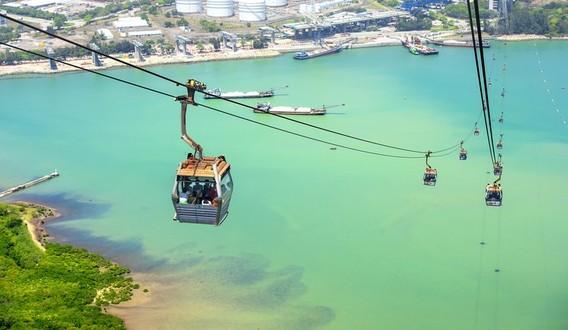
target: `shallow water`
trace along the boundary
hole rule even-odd
[[[498,209],[484,206],[483,187],[494,179],[483,124],[481,136],[467,138],[468,160],[459,162],[457,153],[429,159],[439,173],[436,187],[423,187],[421,180],[425,165],[423,155],[399,152],[335,136],[217,100],[197,101],[241,116],[335,143],[374,152],[420,157],[415,159],[388,158],[336,148],[256,125],[200,107],[191,107],[187,129],[209,155],[224,154],[232,165],[235,190],[228,219],[219,227],[173,223],[170,196],[175,168],[189,150],[179,138],[179,105],[166,97],[86,73],[20,77],[0,80],[2,103],[0,114],[0,168],[2,188],[12,186],[57,169],[62,176],[10,198],[40,201],[60,208],[66,217],[47,225],[50,233],[60,241],[86,247],[129,266],[153,284],[152,303],[128,310],[127,323],[134,329],[224,328],[237,329],[344,329],[348,328],[427,329],[565,329],[568,325],[566,242],[567,229],[564,185],[568,182],[568,128],[562,121],[562,110],[568,108],[568,85],[563,68],[567,43],[557,42],[494,43],[487,53],[488,73],[492,80],[490,99],[495,141],[503,132],[504,206]],[[481,110],[472,50],[445,47],[438,56],[412,56],[402,46],[349,50],[335,55],[307,61],[293,61],[290,54],[277,58],[155,67],[150,70],[182,82],[191,77],[223,90],[255,90],[290,85],[269,101],[274,105],[311,106],[346,104],[328,109],[329,115],[299,120],[385,144],[421,151],[445,149],[468,137]],[[129,68],[104,72],[178,96],[184,89]],[[496,123],[500,112],[504,112],[504,125]]]

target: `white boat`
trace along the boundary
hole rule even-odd
[[[326,108],[324,107],[320,108],[302,107],[278,106],[275,107],[271,106],[269,102],[264,102],[256,104],[258,105],[254,110],[255,113],[266,113],[286,115],[322,115],[326,113]]]

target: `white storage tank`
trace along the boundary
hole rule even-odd
[[[181,13],[198,13],[202,11],[202,7],[201,0],[176,0],[176,10]]]
[[[208,16],[217,17],[228,17],[234,15],[233,8],[233,0],[208,0],[206,6],[206,12]]]
[[[266,0],[265,2],[267,7],[278,7],[287,6],[288,2],[287,0]]]
[[[262,21],[266,20],[266,7],[265,0],[239,0],[239,19],[243,21]]]

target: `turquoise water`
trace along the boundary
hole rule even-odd
[[[175,168],[189,150],[180,138],[179,105],[171,99],[87,73],[16,77],[0,80],[2,103],[0,114],[0,186],[9,187],[58,169],[62,176],[10,198],[43,202],[60,208],[65,216],[47,227],[56,240],[84,246],[131,267],[150,289],[152,301],[127,311],[126,322],[132,329],[314,329],[567,329],[568,317],[566,192],[568,160],[568,129],[555,109],[568,109],[565,55],[568,45],[562,42],[494,43],[488,51],[488,70],[493,81],[490,97],[495,137],[503,132],[504,206],[498,209],[484,206],[483,187],[494,179],[483,126],[481,135],[467,139],[468,161],[459,161],[457,153],[429,160],[439,173],[436,187],[422,186],[424,159],[386,158],[342,149],[292,136],[199,107],[191,107],[187,129],[209,155],[224,154],[231,163],[235,189],[229,217],[221,227],[173,223],[170,196]],[[290,85],[271,101],[273,105],[312,106],[347,104],[329,109],[330,115],[299,120],[379,142],[417,150],[441,150],[467,138],[481,110],[471,49],[442,48],[438,57],[411,56],[402,46],[351,50],[310,61],[293,61],[290,54],[278,58],[153,67],[153,71],[182,82],[192,77],[223,90],[260,90],[274,86]],[[313,130],[221,101],[197,99],[203,103],[251,119],[340,144],[381,153],[394,151]],[[104,72],[178,96],[185,90],[130,68]],[[502,110],[506,116],[503,126],[495,122]]]

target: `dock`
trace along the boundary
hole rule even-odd
[[[25,183],[0,192],[0,198],[6,197],[7,196],[11,194],[36,185],[49,180],[58,176],[59,176],[59,172],[58,174],[56,170],[53,173],[46,175],[42,177]]]

